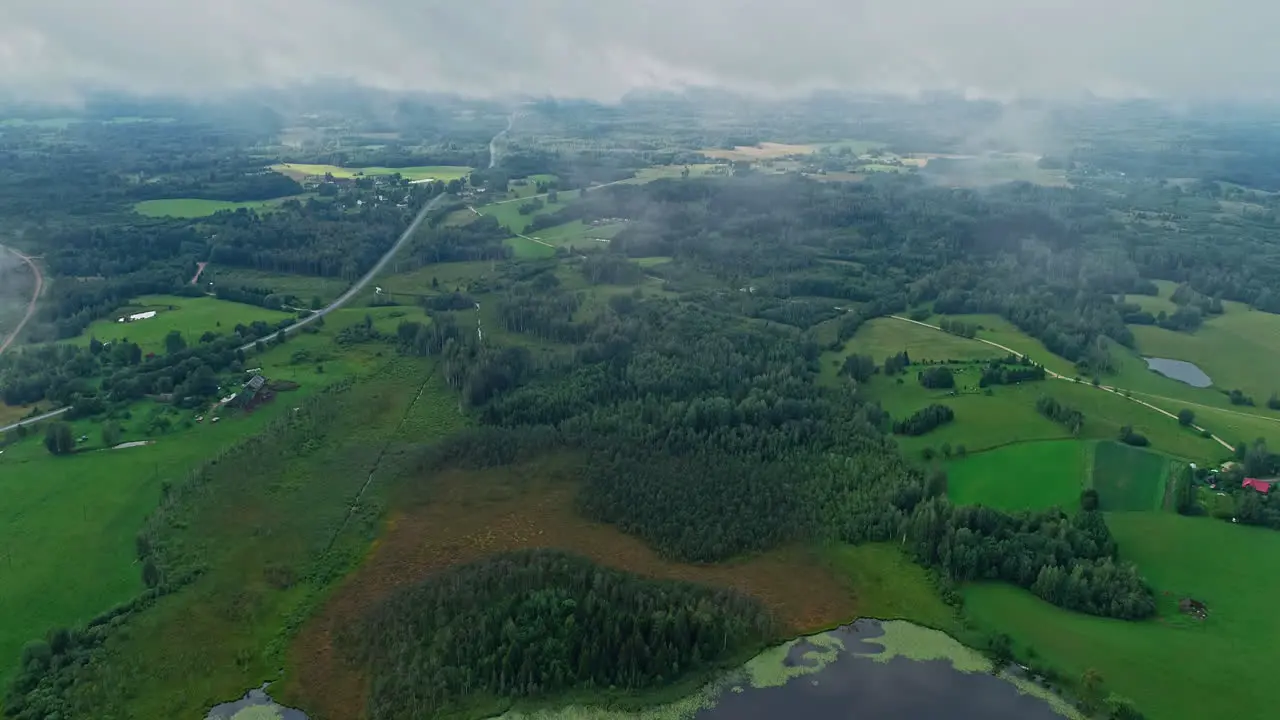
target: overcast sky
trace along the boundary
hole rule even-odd
[[[204,95],[262,85],[275,86],[328,78],[349,78],[381,88],[456,91],[475,95],[546,94],[613,100],[633,88],[714,85],[779,95],[824,88],[912,92],[924,89],[953,89],[987,97],[1104,95],[1178,98],[1273,96],[1280,88],[1280,44],[1272,36],[1280,25],[1280,3],[1269,0],[456,0],[446,3],[435,0],[0,0],[0,91],[26,99],[74,98],[87,88]]]

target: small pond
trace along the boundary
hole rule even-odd
[[[259,689],[251,690],[240,700],[221,704],[212,708],[207,715],[205,720],[308,720],[307,716],[299,710],[289,708],[276,704],[265,691],[266,685]]]
[[[1162,358],[1146,357],[1145,359],[1150,369],[1162,375],[1198,388],[1203,388],[1211,386],[1212,382],[1210,377],[1194,364],[1186,361]]]
[[[1057,720],[1081,718],[1071,705],[1015,671],[992,675],[989,660],[943,633],[900,621],[859,620],[851,625],[790,642],[763,652],[744,666],[694,696],[675,703],[631,714],[581,706],[527,714],[512,712],[501,717],[505,720],[787,720],[798,717],[807,720],[885,719],[900,720]]]

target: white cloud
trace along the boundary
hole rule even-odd
[[[0,91],[31,98],[70,97],[89,88],[198,95],[330,78],[348,78],[382,88],[453,91],[476,95],[545,94],[613,99],[634,88],[715,85],[780,95],[829,88],[908,92],[946,88],[983,96],[1151,95],[1170,98],[1271,96],[1280,85],[1280,47],[1268,35],[1280,22],[1280,4],[1257,0],[792,0],[336,0],[3,0],[0,4]]]

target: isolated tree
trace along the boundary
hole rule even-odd
[[[172,355],[186,348],[186,343],[182,333],[178,330],[171,330],[165,337],[165,343],[166,353]]]
[[[158,586],[161,579],[161,575],[158,568],[149,557],[143,564],[142,573],[142,578],[145,585],[149,588],[154,588]]]
[[[1096,489],[1088,488],[1081,493],[1080,501],[1081,509],[1087,512],[1094,511],[1099,509],[1099,495]]]
[[[870,379],[874,373],[877,367],[873,358],[867,355],[855,354],[851,354],[846,359],[843,365],[841,372],[857,382],[864,382]]]
[[[92,355],[97,356],[103,352],[104,344],[95,337],[91,337],[89,348]]]
[[[50,453],[56,455],[65,455],[73,452],[75,444],[71,426],[64,422],[53,422],[46,428],[45,445]]]
[[[1193,425],[1195,420],[1195,414],[1192,410],[1184,408],[1178,412],[1178,420],[1180,425],[1184,427],[1188,427]]]
[[[113,447],[121,442],[121,430],[120,425],[112,420],[103,424],[101,429],[102,441],[105,447]]]

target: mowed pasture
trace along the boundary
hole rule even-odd
[[[196,345],[204,332],[209,331],[219,334],[230,334],[236,324],[247,324],[260,320],[271,324],[290,317],[290,313],[208,297],[189,297],[162,295],[141,296],[105,318],[94,322],[70,343],[88,345],[92,337],[104,342],[127,339],[141,346],[144,352],[162,353],[165,349],[165,338],[173,330],[181,331],[188,345]],[[117,322],[119,318],[155,310],[156,315],[151,318],[129,322]]]
[[[527,548],[559,548],[582,554],[600,563],[645,575],[733,587],[761,599],[796,633],[830,627],[854,618],[857,608],[844,582],[829,570],[821,555],[804,548],[788,548],[724,564],[689,565],[665,560],[639,540],[611,526],[586,520],[574,512],[579,459],[549,456],[530,463],[479,471],[447,470],[399,484],[390,501],[392,508],[377,542],[361,566],[343,581],[319,612],[305,624],[290,649],[282,698],[288,704],[304,708],[320,717],[359,717],[365,706],[366,683],[358,669],[350,664],[334,641],[340,630],[363,617],[380,599],[437,571],[495,553]]]
[[[387,176],[397,174],[410,181],[431,179],[445,182],[465,177],[471,173],[472,168],[463,166],[416,166],[393,168],[376,166],[366,167],[344,167],[335,165],[292,163],[274,164],[271,169],[298,180],[329,174],[336,178],[348,178],[376,176]]]
[[[999,349],[972,339],[962,337],[894,318],[876,318],[863,324],[854,336],[845,346],[845,355],[857,353],[871,356],[877,363],[881,363],[888,357],[903,351],[907,352],[913,364],[928,361],[939,362],[951,360],[961,361],[995,359],[1008,354]]]
[[[133,206],[136,212],[147,217],[165,217],[188,218],[207,217],[223,211],[234,211],[242,209],[265,211],[274,209],[286,201],[292,199],[304,200],[307,196],[301,195],[257,201],[236,202],[193,198],[180,198],[142,201]]]
[[[980,370],[971,364],[956,376],[963,389],[958,394],[921,387],[916,378],[916,368],[908,368],[907,373],[896,378],[877,376],[864,386],[867,399],[878,402],[894,419],[902,419],[933,403],[949,406],[956,413],[953,421],[920,436],[896,436],[896,441],[908,456],[919,457],[926,447],[941,455],[943,446],[948,444],[954,452],[963,447],[966,452],[973,453],[1019,442],[1070,438],[1070,434],[1064,427],[1048,420],[1036,411],[1035,404],[1045,383],[1026,383],[1022,385],[995,388],[990,396],[976,390]]]
[[[1057,507],[1069,512],[1078,509],[1080,494],[1085,485],[1090,457],[1089,442],[1062,440],[1054,441],[1019,443],[974,455],[950,463],[946,468],[948,476],[947,494],[953,503],[960,505],[982,505],[1006,511],[1041,510]]]
[[[1170,459],[1160,454],[1111,441],[1097,443],[1094,452],[1092,475],[1092,486],[1098,492],[1101,509],[1111,512],[1146,511],[1159,510],[1163,506],[1170,469]]]
[[[1274,682],[1275,638],[1280,637],[1280,616],[1273,607],[1280,594],[1280,574],[1267,570],[1280,565],[1280,533],[1201,517],[1191,518],[1163,512],[1110,513],[1108,520],[1123,559],[1135,562],[1156,591],[1160,616],[1149,621],[1133,622],[1099,618],[1059,609],[1020,589],[1002,584],[978,584],[964,589],[966,615],[984,631],[1009,633],[1020,656],[1033,649],[1037,661],[1051,666],[1075,683],[1090,669],[1102,677],[1106,690],[1132,699],[1150,720],[1201,720],[1205,718],[1264,718],[1275,716]],[[1207,604],[1208,618],[1202,621],[1177,613],[1177,601],[1189,597]],[[1229,689],[1223,686],[1223,678],[1230,678]]]

